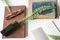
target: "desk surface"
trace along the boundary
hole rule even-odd
[[[32,40],[32,39],[35,39],[31,37],[30,31],[33,26],[33,28],[39,27],[40,22],[39,24],[35,22],[39,20],[33,21],[33,22],[31,21],[31,24],[29,23],[29,26],[31,26],[28,30],[29,31],[28,36],[26,38],[19,38],[19,39],[16,39],[14,38],[14,39],[3,39],[3,40]],[[5,5],[3,5],[3,3],[0,1],[0,4],[1,6],[0,6],[0,32],[2,30],[2,27],[3,27],[3,19],[4,19],[4,7],[5,7]],[[21,1],[19,0],[17,1],[17,0],[9,0],[11,2],[10,5],[14,5],[15,6],[15,5],[26,5],[28,9],[28,0],[23,0]],[[56,21],[56,24],[59,25],[60,23],[59,19],[53,21]],[[49,21],[47,20],[48,21],[47,23],[48,23],[48,25],[51,23],[52,20]],[[58,0],[58,6],[60,6],[60,0]],[[1,34],[0,34],[0,39],[1,39]],[[51,27],[54,25],[51,25]],[[56,33],[56,34],[59,34],[59,33]],[[45,21],[44,23],[46,23]],[[48,22],[50,22],[49,24]],[[36,25],[34,23],[36,23]],[[46,26],[46,24],[45,25]],[[35,25],[35,27],[34,26]],[[24,2],[23,2],[24,1]],[[60,13],[60,12],[59,12]],[[46,20],[45,20],[46,21]],[[41,22],[41,21],[40,21]],[[49,29],[50,30],[50,29]],[[57,31],[58,32],[58,31]]]

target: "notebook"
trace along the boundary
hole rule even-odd
[[[24,6],[11,6],[11,10],[12,12],[16,11],[20,9],[24,10],[25,11],[21,14],[9,20],[6,20],[5,15],[6,17],[9,13],[8,9],[7,8],[6,6],[5,8],[4,19],[3,30],[5,28],[10,24],[16,21],[18,21],[22,19],[26,16],[26,7]],[[10,35],[6,37],[4,35],[3,38],[23,38],[27,35],[25,35],[26,31],[25,32],[26,28],[25,30],[26,26],[24,23],[20,28]]]
[[[40,7],[45,6],[49,6],[47,5],[54,7],[54,9],[44,11],[40,14],[39,12],[39,16],[36,16],[36,19],[51,19],[56,18],[57,14],[57,8],[55,10],[55,7],[57,7],[57,2],[56,0],[31,0],[29,1],[28,12],[28,16],[30,12],[31,13],[35,11],[34,10]],[[56,6],[55,6],[55,5],[56,5]]]

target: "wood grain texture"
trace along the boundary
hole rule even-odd
[[[26,7],[24,6],[11,6],[11,10],[12,12],[16,11],[20,9],[24,10],[24,12],[22,14],[15,17],[9,20],[6,20],[5,16],[9,14],[9,12],[7,8],[5,6],[5,10],[4,21],[3,28],[5,28],[10,24],[16,21],[18,21],[25,17],[26,15]],[[25,36],[26,25],[24,24],[22,25],[21,26],[17,31],[16,31],[10,35],[6,37],[4,35],[3,38],[24,38]]]

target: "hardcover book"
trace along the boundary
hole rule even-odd
[[[40,7],[47,6],[51,6],[55,8],[53,9],[44,11],[41,13],[38,14],[40,15],[35,17],[38,19],[49,19],[56,18],[57,12],[56,10],[58,9],[54,7],[58,7],[54,5],[56,4],[57,6],[57,4],[55,0],[31,0],[29,1],[28,12],[28,16],[30,12],[31,13],[36,9]]]
[[[4,20],[3,29],[7,27],[8,27],[8,25],[15,22],[16,21],[18,21],[22,19],[26,16],[26,7],[24,6],[11,6],[11,9],[12,13],[20,9],[24,11],[19,15],[18,15],[15,17],[9,20],[6,19],[6,17],[9,13],[8,9],[7,8],[6,6],[5,9]],[[25,32],[26,28],[25,30],[26,26],[25,24],[22,25],[18,28],[20,29],[18,29],[11,34],[7,36],[3,36],[3,38],[23,38],[27,35],[25,35],[26,31]],[[8,28],[7,31],[9,30]],[[14,25],[14,27],[15,27],[15,26]],[[17,27],[17,26],[16,25],[16,27]]]

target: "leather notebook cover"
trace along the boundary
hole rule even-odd
[[[22,19],[26,16],[26,7],[24,6],[11,6],[11,10],[12,12],[16,11],[20,9],[24,10],[24,12],[22,14],[15,17],[9,20],[6,20],[5,15],[6,17],[9,13],[8,9],[7,8],[6,6],[5,8],[4,21],[3,28],[5,28],[10,24],[16,21],[18,21]],[[25,33],[26,25],[24,23],[19,29],[10,35],[6,37],[4,35],[3,38],[24,38],[26,36]]]

